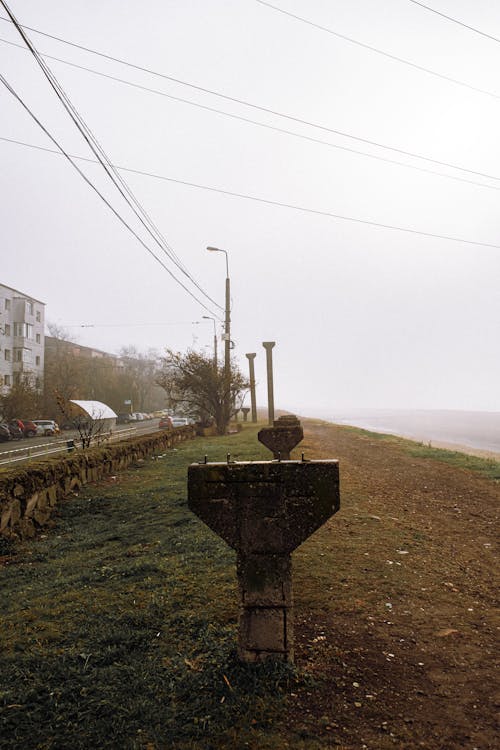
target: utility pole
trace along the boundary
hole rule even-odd
[[[225,313],[224,336],[225,347],[224,370],[225,398],[224,410],[227,423],[229,422],[231,405],[230,401],[231,393],[231,380],[230,357],[231,344],[230,325],[230,283],[228,261],[228,255],[227,251],[219,248],[208,246],[207,250],[213,252],[220,252],[225,253],[226,263],[225,298]]]
[[[268,397],[268,421],[269,425],[272,425],[274,421],[274,399],[273,376],[273,371],[272,350],[275,345],[275,342],[263,342],[262,344],[266,351],[267,375]]]
[[[251,402],[252,422],[255,423],[257,422],[256,391],[255,386],[255,375],[254,360],[256,356],[256,353],[247,353],[246,356],[249,361],[249,369],[250,391]]]

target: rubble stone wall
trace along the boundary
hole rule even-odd
[[[77,449],[70,453],[27,463],[0,472],[0,535],[24,539],[33,537],[39,529],[49,524],[54,507],[62,500],[88,483],[97,481],[107,476],[116,474],[133,463],[173,447],[178,443],[195,437],[196,431],[192,425],[171,430],[132,438],[117,443],[88,449],[84,451]]]

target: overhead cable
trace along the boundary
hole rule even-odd
[[[222,309],[203,289],[191,275],[162,235],[160,231],[119,173],[115,171],[107,155],[101,145],[74,106],[64,90],[29,39],[4,0],[0,0],[27,47],[32,54],[75,125],[96,157],[117,190],[156,244],[171,261],[207,299],[218,307]]]
[[[435,233],[353,217],[338,214],[331,212],[265,198],[249,194],[232,191],[203,184],[191,182],[171,177],[116,165],[114,165],[117,169],[189,187],[269,205],[290,209],[305,213],[319,215],[345,221],[361,224],[444,240],[489,248],[500,249],[500,244],[488,243]],[[4,138],[0,139],[59,155],[59,152],[46,148]],[[71,158],[87,161],[94,161],[84,157],[75,156]]]
[[[144,248],[167,272],[191,297],[207,311],[218,317],[218,315],[203,303],[199,298],[194,295],[188,287],[179,279],[175,275],[145,242],[130,225],[119,213],[101,192],[78,166],[72,157],[52,135],[8,82],[4,76],[0,72],[0,80],[6,88],[25,110],[58,149],[61,154],[69,161],[82,178],[101,199],[108,207],[120,222],[125,226]]]
[[[313,143],[394,165],[456,181],[463,182],[484,188],[497,190],[498,188],[484,183],[422,167],[359,150],[295,132],[287,129],[260,122],[244,116],[226,112],[216,108],[169,94],[160,90],[149,87],[124,79],[50,55],[42,55],[46,58],[54,60],[64,64],[119,83],[160,96],[232,119]],[[0,42],[4,42],[25,51],[25,46],[0,38]],[[495,177],[491,179],[500,179]]]
[[[284,113],[235,97],[162,73],[153,70],[95,50],[37,30],[30,27],[25,27],[35,32],[90,53],[132,68],[201,92],[216,96],[225,100],[276,116],[283,118],[287,120],[364,143],[435,164],[459,170],[467,173],[500,181],[500,178],[451,163],[435,159],[424,155],[381,143],[343,131],[338,130],[327,126]],[[43,57],[51,58],[51,56],[43,54]]]
[[[415,0],[410,0],[408,1],[423,8],[424,9],[444,18],[461,26],[480,35],[496,42],[500,44],[500,39],[484,32],[464,23],[433,8]]]
[[[477,87],[447,75],[438,72],[372,46],[368,44],[342,34],[330,28],[317,23],[288,11],[263,0],[254,0],[259,4],[265,6],[282,14],[348,42],[395,61],[411,67],[420,71],[474,91],[500,100],[500,95],[496,93],[483,89]]]

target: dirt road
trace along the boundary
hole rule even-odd
[[[498,672],[496,666],[498,621],[495,617],[495,523],[500,494],[498,483],[428,458],[419,458],[392,441],[320,423],[309,422],[302,448],[310,458],[333,457],[340,458],[342,510],[295,555],[296,626],[297,658],[313,676],[316,688],[300,690],[290,711],[290,722],[297,723],[302,715],[304,730],[332,736],[349,748],[496,748],[495,711],[498,706]]]

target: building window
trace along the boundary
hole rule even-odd
[[[36,320],[37,322],[41,322],[41,313],[40,311],[36,311]]]
[[[10,310],[11,308],[11,300],[9,299],[5,299],[5,310]]]
[[[34,336],[34,328],[32,324],[26,323],[14,323],[14,336],[27,338],[28,339],[33,340]]]
[[[28,314],[33,315],[34,313],[34,307],[33,302],[29,301],[27,301],[27,308]]]
[[[32,363],[32,350],[25,348],[18,348],[14,350],[14,361],[19,362],[28,363]]]
[[[19,385],[21,381],[21,375],[19,372],[15,372],[17,373],[14,373],[14,384]]]
[[[5,349],[4,352],[4,357],[6,361],[10,361],[11,359],[11,353],[9,349]]]
[[[37,333],[36,336],[36,343],[39,344],[41,343],[41,338],[39,333]]]
[[[10,375],[6,374],[4,376],[4,385],[6,386],[10,386],[11,382]]]
[[[4,332],[5,336],[10,336],[11,334],[11,328],[10,324],[5,324],[4,328]]]
[[[40,364],[40,356],[36,356],[35,361],[35,363],[38,367]]]

